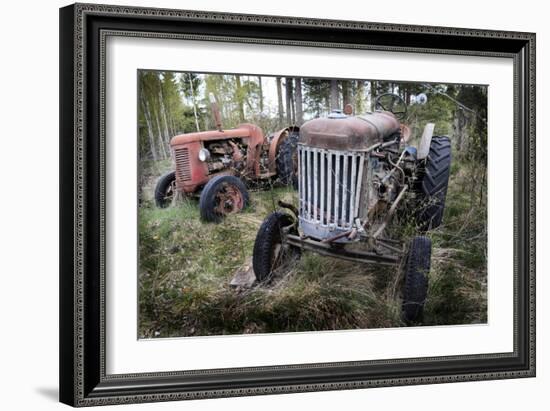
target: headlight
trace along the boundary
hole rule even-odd
[[[210,153],[208,149],[202,148],[199,152],[198,156],[199,160],[203,162],[207,161],[210,157]]]

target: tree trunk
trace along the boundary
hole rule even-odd
[[[148,131],[149,143],[152,155],[154,161],[158,161],[158,156],[156,148],[155,139],[152,123],[148,106],[145,100],[143,88],[140,94],[141,105],[146,122]]]
[[[281,77],[276,77],[277,98],[278,100],[278,116],[280,125],[284,124],[283,123],[283,115],[284,117],[283,107],[282,92]]]
[[[292,112],[292,79],[287,77],[285,79],[286,101],[286,109],[287,125],[291,125],[293,123]]]
[[[407,88],[403,90],[405,98],[404,99],[407,106],[407,108],[410,104],[411,100],[411,94],[412,94],[410,89],[408,88]]]
[[[463,151],[463,147],[465,139],[465,117],[463,109],[458,108],[456,111],[453,127],[454,129],[454,134],[456,137],[456,150],[460,152]]]
[[[355,112],[356,114],[360,114],[364,113],[365,109],[365,82],[362,80],[358,80],[357,83],[356,93],[355,100]]]
[[[296,77],[298,78],[295,78],[295,96],[296,118],[296,125],[301,126],[303,122],[303,113],[302,90],[302,81],[300,77]]]
[[[258,76],[259,92],[259,104],[260,112],[263,112],[264,108],[263,101],[263,92],[262,81],[262,77],[260,76]]]
[[[168,123],[164,101],[164,98],[162,88],[162,83],[160,79],[161,78],[158,78],[159,86],[159,91],[160,111],[162,116],[163,124],[164,140],[164,144],[168,146],[169,145],[170,137],[170,133],[168,127]]]
[[[351,103],[350,82],[347,80],[345,80],[341,82],[342,86],[342,98],[343,102],[342,106],[345,107],[346,105]]]
[[[166,159],[167,157],[166,151],[164,145],[161,126],[159,116],[158,109],[155,117],[158,133],[158,138],[160,149],[160,153],[162,157],[162,159]]]
[[[192,77],[191,75],[188,75],[189,82],[190,88],[192,95],[192,100],[194,115],[196,128],[197,132],[200,132],[199,122],[197,113],[197,109],[195,93],[193,84]]]
[[[370,98],[371,105],[370,109],[371,111],[375,111],[376,107],[375,106],[375,100],[377,96],[378,92],[378,82],[376,81],[371,81],[371,85]]]
[[[338,81],[333,79],[330,83],[330,111],[340,109],[339,102]]]
[[[171,116],[170,121],[171,121],[171,125],[172,135],[175,136],[178,132],[177,127],[176,129],[175,121],[173,116]]]
[[[244,109],[244,102],[242,86],[240,76],[236,74],[235,78],[236,82],[236,99],[238,107],[239,120],[242,124],[245,120]]]

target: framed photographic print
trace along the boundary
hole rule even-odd
[[[60,9],[60,192],[61,215],[60,322],[60,400],[79,406],[528,377],[535,376],[535,34],[527,33],[81,4]]]

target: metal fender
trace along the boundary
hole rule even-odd
[[[417,150],[417,159],[420,160],[427,158],[428,154],[429,154],[430,146],[435,126],[435,123],[427,123],[424,129],[421,139],[420,143]]]

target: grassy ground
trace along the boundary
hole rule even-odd
[[[167,162],[151,168],[150,175],[143,175],[143,201],[139,211],[140,246],[139,295],[139,334],[141,338],[186,336],[393,327],[402,326],[399,303],[395,300],[396,276],[400,267],[378,267],[352,263],[304,252],[301,259],[289,265],[287,272],[270,285],[237,291],[228,285],[235,271],[249,261],[258,227],[267,214],[275,209],[277,200],[294,201],[296,194],[291,190],[283,188],[251,192],[251,206],[243,213],[231,216],[219,225],[200,223],[197,199],[186,199],[166,209],[155,209],[151,197],[155,179],[170,166]],[[453,166],[443,226],[430,234],[433,242],[432,266],[429,276],[429,293],[422,325],[486,323],[487,298],[486,247],[486,222],[485,207],[475,203],[465,187],[470,179],[463,168]]]

